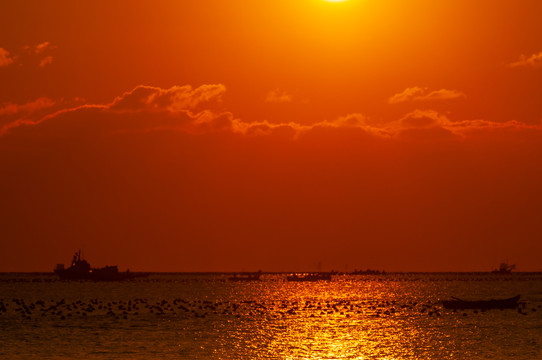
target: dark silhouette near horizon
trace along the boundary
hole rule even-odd
[[[125,272],[119,272],[117,266],[108,266],[101,268],[92,268],[88,262],[81,258],[81,250],[80,250],[74,254],[70,267],[64,268],[64,264],[58,264],[54,271],[60,278],[62,280],[82,280],[105,281],[116,281],[132,279],[140,277],[145,277],[149,275],[149,273],[135,273],[128,270]]]

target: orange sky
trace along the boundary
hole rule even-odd
[[[542,2],[537,0],[491,1],[441,0],[350,0],[335,3],[322,0],[66,1],[7,0],[0,5],[0,271],[49,271],[81,247],[93,265],[118,264],[121,269],[161,271],[315,270],[319,261],[325,269],[377,268],[392,271],[486,271],[503,262],[516,263],[520,271],[542,271],[542,164],[542,21]]]

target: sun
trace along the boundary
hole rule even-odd
[[[325,0],[323,1],[330,2],[344,2],[348,0]]]

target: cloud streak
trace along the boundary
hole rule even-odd
[[[387,100],[391,104],[395,104],[403,102],[412,101],[426,101],[447,100],[456,99],[466,97],[466,95],[460,91],[454,90],[442,89],[433,91],[429,91],[429,89],[416,86],[405,89],[405,90],[400,93],[394,95]]]
[[[204,85],[194,89],[190,86],[174,86],[168,89],[141,85],[115,98],[110,104],[87,104],[71,108],[67,108],[55,111],[40,118],[25,116],[20,111],[35,106],[49,104],[42,99],[22,106],[11,104],[5,104],[4,113],[13,115],[21,113],[20,117],[16,120],[0,128],[0,135],[23,126],[47,126],[47,123],[53,123],[59,119],[68,117],[74,121],[78,121],[81,114],[95,113],[96,122],[103,118],[107,118],[109,122],[106,127],[113,131],[138,129],[146,128],[150,130],[164,126],[187,130],[200,131],[205,127],[207,132],[212,128],[221,128],[232,123],[230,114],[219,110],[222,96],[226,90],[225,86],[220,84],[212,84]],[[130,124],[124,120],[131,115],[137,115],[149,120]],[[114,121],[120,119],[123,121]]]
[[[0,105],[0,116],[11,115],[30,114],[38,110],[52,107],[55,103],[54,101],[45,97],[43,97],[38,99],[21,105],[12,103],[5,103]]]
[[[528,56],[521,54],[518,60],[509,64],[509,67],[541,67],[542,65],[542,51]]]
[[[125,111],[129,112],[144,111],[166,111],[170,112],[199,111],[201,107],[213,103],[218,103],[222,101],[222,96],[226,91],[226,87],[221,84],[211,84],[209,85],[203,85],[195,89],[188,85],[182,86],[174,86],[168,89],[163,89],[156,87],[140,85],[116,98],[109,104],[103,107],[113,111]]]
[[[4,128],[15,126],[20,122],[26,121],[32,123],[36,121],[34,120],[52,112],[56,104],[53,100],[43,97],[23,104],[19,104],[8,102],[0,104],[0,135],[4,132]]]

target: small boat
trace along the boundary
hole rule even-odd
[[[512,309],[518,307],[518,302],[521,295],[518,295],[510,298],[504,299],[478,300],[472,301],[459,299],[452,296],[453,300],[446,300],[442,301],[443,307],[447,309],[508,309]]]
[[[260,281],[261,271],[259,271],[255,273],[247,273],[235,274],[227,280],[237,282],[250,281]]]
[[[329,273],[316,273],[312,274],[308,274],[303,276],[300,276],[296,274],[290,275],[292,276],[287,276],[287,281],[294,282],[307,282],[326,281],[330,281],[331,279],[331,274]]]
[[[107,266],[103,268],[91,268],[90,264],[85,260],[81,258],[81,249],[73,257],[70,267],[64,269],[64,264],[58,264],[53,272],[58,275],[61,280],[82,280],[105,281],[115,281],[126,280],[141,277],[145,277],[149,275],[149,273],[133,273],[128,270],[125,272],[119,272],[117,266]]]

